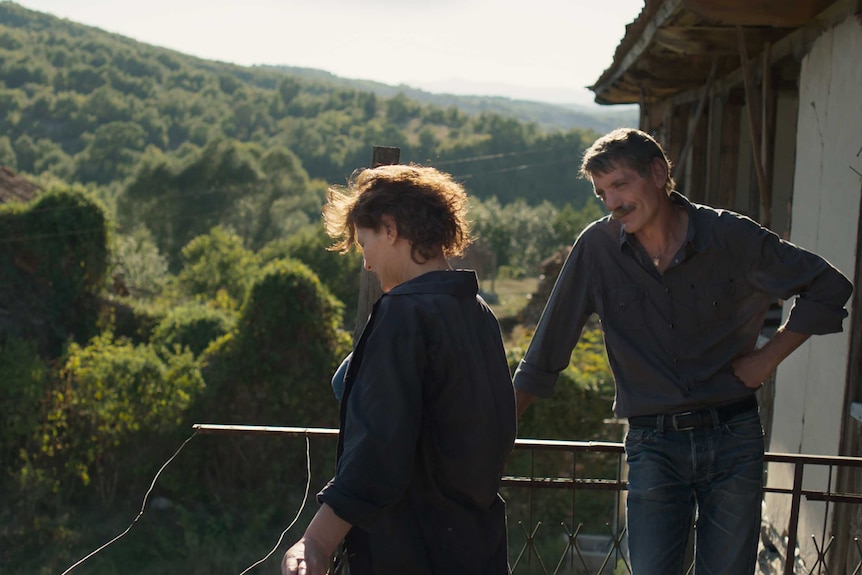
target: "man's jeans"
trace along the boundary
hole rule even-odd
[[[737,416],[718,426],[681,431],[671,429],[631,427],[625,441],[626,457],[629,467],[627,509],[628,543],[634,575],[673,575],[685,573],[684,556],[693,518],[696,511],[695,546],[695,575],[753,575],[759,536],[762,492],[764,444],[758,412],[752,410]]]

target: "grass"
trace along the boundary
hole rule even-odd
[[[492,292],[497,296],[496,301],[488,303],[498,318],[517,316],[520,311],[528,302],[531,296],[536,290],[539,283],[539,278],[530,278],[516,279],[506,278],[493,281],[493,290],[491,281],[486,279],[481,282],[481,287],[484,292]]]

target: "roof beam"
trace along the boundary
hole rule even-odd
[[[821,12],[834,0],[723,0],[682,0],[684,8],[712,20],[731,25],[752,26],[788,27],[796,27],[804,24]]]
[[[588,88],[598,95],[619,79],[641,56],[650,46],[658,30],[671,18],[681,5],[684,0],[667,0],[661,4],[648,25],[635,43],[623,58],[620,63],[609,77],[601,79],[599,83]]]

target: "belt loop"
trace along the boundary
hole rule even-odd
[[[656,430],[658,435],[662,437],[665,427],[665,414],[659,414],[657,417]]]
[[[720,419],[716,408],[710,406],[709,410],[708,410],[713,422],[713,428],[718,429],[722,423]]]

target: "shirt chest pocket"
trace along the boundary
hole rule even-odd
[[[607,290],[601,295],[602,307],[600,317],[606,329],[621,330],[641,330],[646,328],[644,302],[645,297],[643,289],[635,285],[612,288]]]
[[[724,281],[702,285],[692,285],[695,307],[697,329],[708,328],[727,321],[734,315],[734,303],[738,298],[741,285],[732,278],[728,278]]]

